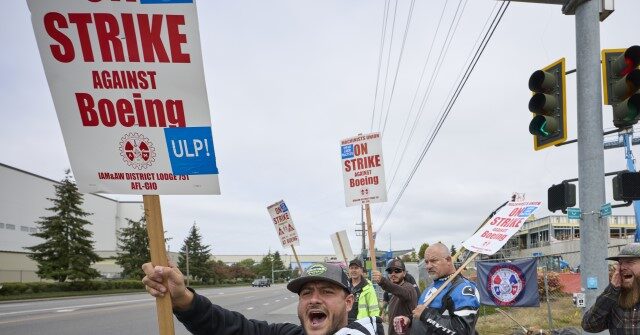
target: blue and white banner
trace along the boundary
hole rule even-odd
[[[480,295],[480,302],[482,305],[495,306],[518,307],[539,307],[539,298],[537,278],[537,258],[524,259],[498,263],[489,261],[481,261],[477,262],[477,284]]]

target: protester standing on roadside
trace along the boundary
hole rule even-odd
[[[354,296],[354,301],[353,306],[349,313],[348,318],[349,322],[367,317],[376,317],[380,316],[380,310],[377,296],[374,288],[371,282],[364,277],[364,267],[362,261],[356,258],[349,262],[349,266],[350,286],[351,292]]]
[[[384,290],[392,294],[388,306],[389,324],[388,335],[396,335],[397,333],[394,328],[393,323],[394,317],[401,316],[411,317],[412,310],[416,307],[417,299],[416,291],[412,284],[405,281],[406,269],[404,263],[398,259],[393,259],[388,262],[385,270],[390,278],[384,278],[379,271],[373,271],[372,276],[373,281],[377,283]]]

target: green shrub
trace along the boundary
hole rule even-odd
[[[119,280],[113,281],[95,280],[93,281],[57,282],[35,282],[23,283],[15,282],[3,283],[0,292],[0,296],[7,296],[18,295],[28,293],[55,292],[92,291],[101,291],[119,289],[144,289],[144,286],[141,281],[135,280]]]
[[[25,283],[13,282],[9,282],[7,283],[3,283],[2,285],[2,289],[0,289],[0,295],[18,295],[27,292],[29,288]]]

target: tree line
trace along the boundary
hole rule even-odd
[[[46,210],[53,213],[49,216],[40,217],[38,223],[38,231],[30,235],[41,238],[44,242],[26,248],[32,252],[28,256],[37,262],[37,274],[40,278],[54,280],[59,282],[88,280],[100,277],[100,273],[90,265],[103,260],[94,251],[93,233],[86,227],[92,223],[87,219],[93,214],[84,211],[81,207],[84,200],[71,176],[71,171],[67,170],[64,179],[55,188],[55,197],[47,198],[53,205]],[[291,277],[293,272],[285,267],[278,251],[265,255],[259,263],[249,258],[232,265],[228,265],[220,260],[215,260],[211,252],[211,246],[204,244],[198,228],[194,222],[180,250],[177,265],[184,274],[189,274],[189,279],[205,284],[213,284],[246,282],[258,277],[271,278],[273,274],[275,280],[280,281]],[[118,250],[115,262],[123,269],[121,274],[124,279],[141,279],[144,275],[140,266],[151,259],[145,217],[136,221],[127,219],[128,225],[118,231]]]

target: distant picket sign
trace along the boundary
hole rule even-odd
[[[350,243],[347,234],[346,230],[342,230],[329,235],[337,258],[346,262],[347,267],[349,263],[354,257]]]
[[[295,246],[299,245],[299,240],[298,235],[292,220],[290,212],[283,200],[281,200],[267,207],[267,209],[271,217],[273,225],[280,240],[282,247]]]
[[[27,0],[38,47],[64,138],[72,169],[80,191],[125,194],[220,194],[209,108],[204,78],[196,7],[192,0],[88,1],[67,0],[47,1]]]
[[[341,159],[345,193],[345,202],[347,207],[352,206],[371,203],[386,202],[387,198],[382,150],[381,137],[379,133],[371,133],[345,139],[341,141]]]
[[[526,220],[531,215],[541,206],[542,202],[538,201],[531,201],[529,202],[510,202],[502,208],[483,226],[471,237],[462,243],[463,247],[473,252],[489,255],[493,255],[504,246],[509,239],[517,232],[518,232]]]

